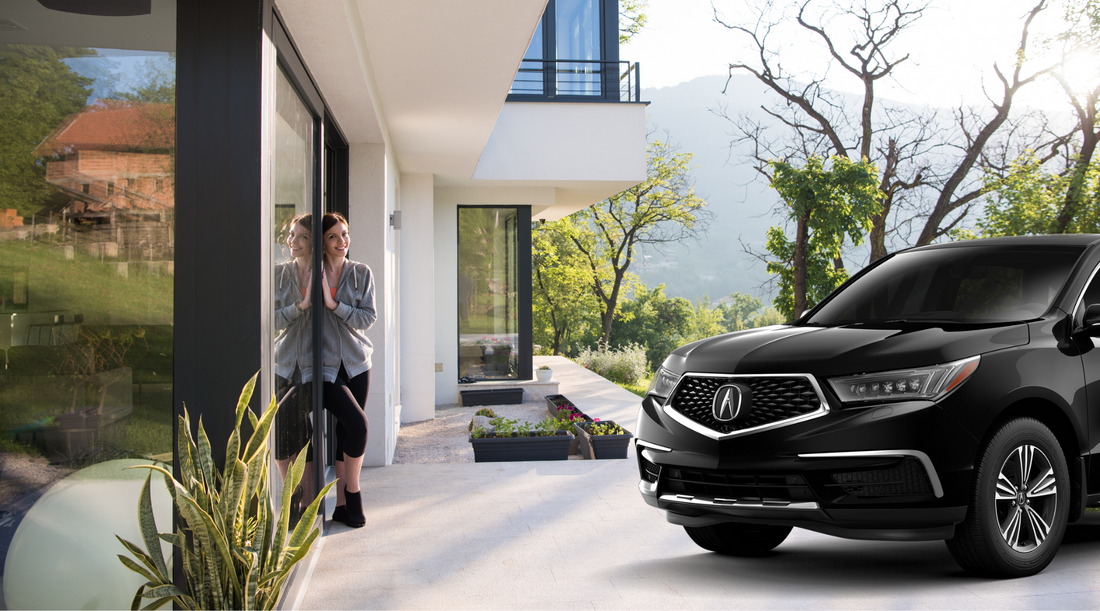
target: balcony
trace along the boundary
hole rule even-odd
[[[551,60],[523,59],[509,92],[508,101],[611,102],[640,102],[639,64],[635,62],[588,60]]]

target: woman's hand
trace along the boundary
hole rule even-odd
[[[295,305],[301,311],[305,311],[311,308],[312,288],[312,272],[310,271],[307,279],[304,299]]]
[[[332,298],[330,286],[327,276],[327,272],[323,270],[322,279],[322,293],[325,307],[331,310],[335,310],[339,304]]]

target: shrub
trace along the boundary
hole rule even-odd
[[[601,347],[594,351],[588,348],[582,349],[576,359],[577,363],[594,372],[616,383],[632,384],[645,376],[647,363],[645,351],[640,345],[631,343],[616,349],[609,349]]]

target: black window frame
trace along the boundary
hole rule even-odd
[[[600,32],[601,90],[600,95],[561,95],[557,94],[555,61],[557,57],[556,48],[557,43],[556,4],[557,0],[548,0],[540,21],[543,33],[542,60],[524,60],[528,62],[543,61],[543,92],[539,94],[529,94],[509,93],[506,98],[506,102],[574,102],[597,103],[605,102],[620,103],[619,94],[619,55],[618,0],[599,0]],[[574,58],[565,58],[561,61],[567,61]]]
[[[459,211],[466,209],[502,209],[517,210],[517,234],[516,257],[518,357],[517,377],[516,382],[533,379],[533,316],[531,250],[532,246],[531,225],[531,205],[457,205],[455,214],[456,250],[454,271],[456,282],[460,274],[458,267],[458,242],[461,238],[461,228],[458,222]],[[456,348],[455,359],[456,371],[460,371],[460,359],[458,347],[461,342],[460,326],[456,324],[454,340]],[[457,290],[455,296],[455,310],[456,322],[460,319]],[[499,383],[508,380],[492,380]]]

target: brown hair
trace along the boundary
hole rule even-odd
[[[291,228],[297,223],[312,233],[312,217],[311,213],[304,213],[296,216],[292,219],[287,227]]]
[[[346,218],[342,214],[335,212],[330,212],[323,215],[322,228],[322,235],[338,223],[342,223],[346,226],[350,226]]]

